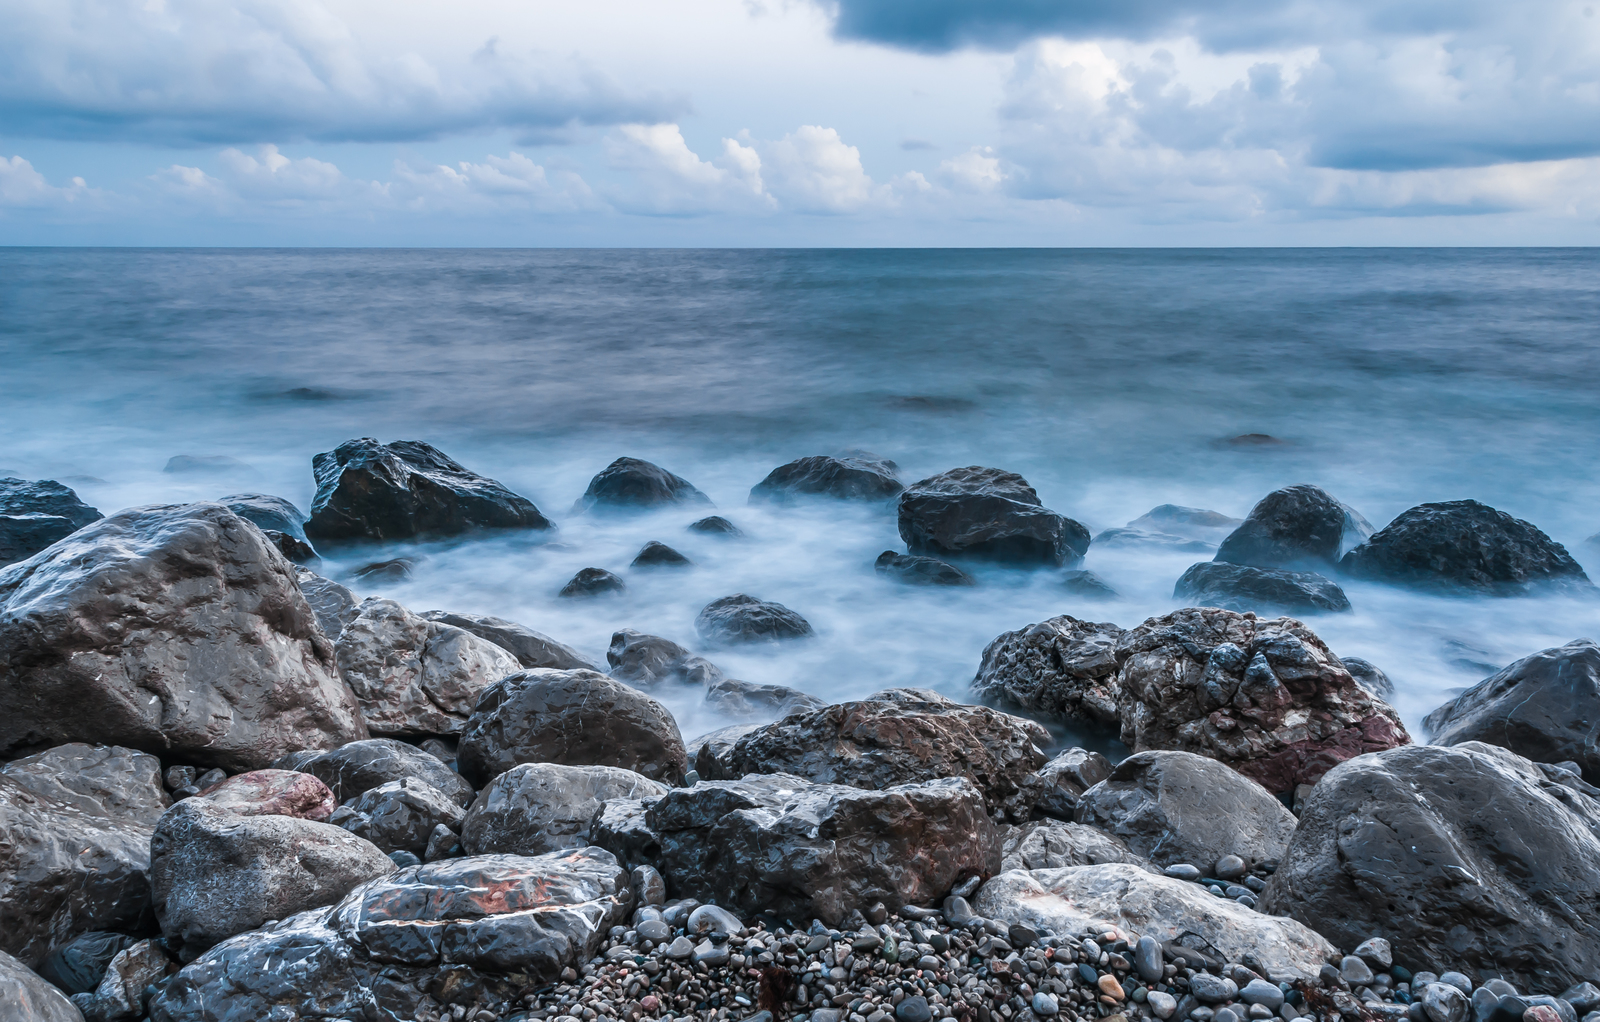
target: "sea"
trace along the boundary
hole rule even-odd
[[[413,608],[496,614],[554,636],[602,662],[613,631],[632,627],[700,649],[692,621],[707,601],[738,592],[780,602],[809,619],[817,637],[772,647],[706,650],[728,675],[843,700],[893,686],[920,686],[965,699],[985,646],[999,634],[1061,613],[1130,627],[1175,608],[1174,580],[1209,552],[1091,545],[1084,564],[1121,594],[1097,603],[1066,591],[1060,571],[977,565],[972,589],[896,586],[873,571],[879,552],[903,549],[892,506],[820,501],[785,507],[750,506],[748,491],[776,466],[802,456],[863,448],[893,460],[907,483],[959,465],[986,465],[1024,474],[1048,506],[1100,533],[1169,503],[1243,516],[1269,490],[1296,483],[1320,484],[1379,527],[1419,502],[1474,498],[1537,524],[1600,578],[1600,381],[1600,250],[185,250],[0,248],[0,475],[59,479],[103,511],[260,491],[311,505],[313,456],[353,437],[423,440],[532,499],[558,529],[323,552],[322,574]],[[1369,659],[1395,682],[1395,706],[1419,740],[1426,712],[1517,658],[1580,637],[1600,637],[1600,603],[1564,597],[1466,598],[1345,580],[1353,612],[1305,618],[1338,654]],[[573,511],[590,478],[619,455],[647,459],[691,480],[746,535],[735,541],[685,531],[703,509],[677,508],[617,519]],[[560,600],[556,593],[578,569],[594,565],[624,576],[629,592],[616,600]],[[686,688],[658,690],[688,739],[727,723]],[[631,570],[628,563],[648,540],[665,541],[695,562],[686,570]],[[354,569],[396,555],[417,561],[409,580],[363,582]],[[1057,739],[1119,752],[1113,735],[1061,730]]]

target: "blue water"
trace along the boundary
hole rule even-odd
[[[416,607],[488,612],[521,621],[601,657],[613,629],[632,626],[695,645],[692,617],[708,600],[740,590],[790,605],[814,622],[819,639],[775,650],[712,656],[734,675],[839,698],[906,683],[963,695],[986,642],[999,632],[1063,612],[1129,626],[1172,607],[1171,586],[1197,554],[1091,550],[1086,563],[1125,595],[1100,606],[1063,594],[1054,573],[984,568],[980,588],[946,593],[893,587],[873,574],[872,557],[899,544],[892,512],[832,503],[776,512],[746,507],[747,490],[774,466],[798,456],[860,446],[897,460],[907,481],[974,462],[1023,472],[1049,506],[1101,531],[1169,501],[1242,516],[1269,489],[1304,481],[1323,485],[1378,525],[1419,502],[1474,497],[1535,522],[1600,575],[1600,549],[1583,541],[1600,530],[1600,250],[901,251],[264,251],[0,249],[0,474],[62,478],[102,510],[258,490],[310,503],[310,457],[352,436],[424,439],[530,497],[561,525],[558,533],[429,544],[412,581],[356,588]],[[1409,724],[1493,665],[1599,630],[1595,605],[1561,599],[1455,600],[1351,582],[1354,613],[1312,621],[1337,652],[1372,659],[1398,682],[1397,705]],[[692,480],[751,538],[728,544],[682,531],[694,514],[674,511],[620,523],[570,515],[590,476],[620,454],[650,459]],[[632,594],[618,602],[576,605],[553,596],[576,569],[595,564],[628,576]],[[668,541],[698,562],[686,573],[629,574],[625,565],[647,539]],[[719,723],[683,692],[669,697],[689,736]],[[172,455],[233,458],[237,464],[191,474],[162,471]],[[1243,433],[1273,434],[1284,446],[1240,449],[1216,442]],[[348,582],[348,557],[325,567]]]

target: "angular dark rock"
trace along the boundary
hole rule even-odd
[[[1090,533],[1080,524],[1042,507],[1035,491],[1021,476],[995,469],[974,466],[954,469],[915,483],[901,494],[898,506],[899,532],[911,553],[935,556],[965,555],[1003,562],[1057,566],[1080,560],[1090,545]]]
[[[196,796],[238,815],[280,815],[325,822],[337,805],[333,792],[322,780],[308,773],[268,768],[236,775],[202,791]]]
[[[0,566],[25,559],[85,526],[104,517],[99,511],[83,503],[72,489],[52,480],[30,481],[10,477],[0,479]]]
[[[1316,571],[1337,565],[1344,553],[1372,536],[1372,526],[1358,513],[1318,486],[1302,484],[1273,491],[1257,503],[1240,526],[1221,543],[1215,560],[1264,568],[1281,568]]]
[[[181,762],[239,770],[260,767],[292,749],[335,745],[366,736],[365,724],[351,692],[337,674],[332,651],[295,579],[294,569],[256,527],[217,503],[133,508],[91,524],[37,557],[0,572],[0,757],[71,741],[118,744],[173,756]]]
[[[1116,589],[1092,571],[1079,569],[1066,571],[1062,577],[1062,588],[1077,597],[1091,601],[1101,601],[1118,599],[1121,595]]]
[[[714,535],[721,535],[733,537],[738,537],[744,535],[742,531],[727,519],[721,516],[708,516],[692,523],[687,527],[688,531]]]
[[[706,688],[705,705],[730,718],[750,720],[779,718],[790,713],[818,709],[826,705],[822,699],[783,685],[750,683],[734,679],[721,678],[710,682]]]
[[[1409,509],[1344,556],[1339,566],[1351,576],[1425,588],[1462,590],[1490,595],[1518,595],[1543,590],[1592,594],[1596,588],[1566,550],[1533,525],[1472,499],[1425,504]]]
[[[466,777],[482,785],[519,763],[534,762],[623,767],[668,784],[680,781],[687,767],[687,755],[675,721],[667,708],[636,689],[593,671],[531,670],[504,677],[483,694],[462,735],[458,751],[459,768]]]
[[[493,616],[457,613],[436,610],[423,612],[423,619],[463,629],[502,648],[513,655],[523,668],[582,669],[597,669],[597,665],[576,650],[548,636],[522,625]]]
[[[973,686],[974,693],[981,698],[1067,720],[1084,720],[1106,725],[1118,722],[1118,699],[1116,646],[1125,632],[1110,622],[1094,623],[1063,615],[1014,631],[1001,634],[985,648]]]
[[[460,832],[465,811],[441,791],[415,778],[403,778],[378,785],[337,808],[327,821],[371,842],[385,854],[406,850],[420,858],[427,849],[436,827],[443,825],[452,831]]]
[[[24,964],[4,951],[0,951],[0,990],[4,991],[5,1019],[9,1022],[84,1022],[83,1016],[76,1006],[60,991],[34,973]]]
[[[612,572],[596,567],[587,567],[579,570],[571,580],[559,591],[558,596],[566,598],[583,598],[622,593],[627,588],[623,580]]]
[[[227,507],[242,518],[252,522],[265,532],[276,532],[303,541],[307,539],[304,529],[307,518],[293,503],[284,498],[267,494],[247,493],[220,497],[217,502]]]
[[[1339,659],[1361,687],[1376,696],[1387,701],[1393,698],[1395,691],[1393,683],[1382,670],[1363,658],[1346,656]]]
[[[867,452],[857,452],[850,455],[805,457],[776,468],[750,491],[750,504],[790,502],[800,497],[813,496],[865,501],[888,500],[899,494],[904,488],[895,475],[897,465]]]
[[[1600,917],[1579,907],[1600,902],[1600,802],[1547,779],[1534,763],[1498,747],[1468,741],[1458,746],[1407,746],[1351,760],[1332,769],[1311,792],[1290,845],[1261,896],[1260,911],[1297,918],[1347,949],[1380,931],[1392,943],[1394,960],[1416,970],[1463,972],[1476,983],[1499,976],[1522,990],[1559,990],[1600,973]]]
[[[875,569],[879,575],[904,584],[923,586],[976,586],[976,580],[965,572],[945,562],[932,557],[902,554],[889,550],[879,555],[875,562]]]
[[[1065,821],[1073,821],[1083,793],[1110,776],[1113,766],[1103,754],[1075,747],[1059,753],[1038,769],[1035,776],[1027,785],[1035,817],[1047,817]]]
[[[1582,639],[1523,658],[1430,713],[1423,721],[1435,745],[1452,746],[1471,741],[1503,747],[1538,763],[1577,762],[1587,783],[1600,785],[1600,646],[1591,640]]]
[[[87,1022],[134,1022],[145,1017],[146,990],[176,971],[177,966],[156,940],[145,940],[136,943],[122,951],[110,962],[101,981],[87,999],[81,998],[77,1001]]]
[[[709,684],[722,678],[722,672],[709,662],[670,640],[629,629],[623,629],[613,634],[607,655],[611,676],[634,685],[651,686],[670,680],[688,684]]]
[[[55,950],[36,969],[38,975],[67,994],[92,993],[100,984],[110,963],[121,952],[140,942],[134,936],[106,931],[91,931],[78,935]]]
[[[533,855],[590,845],[590,824],[603,803],[611,799],[637,799],[662,796],[669,790],[663,785],[630,770],[604,766],[572,766],[550,763],[526,763],[506,771],[485,787],[460,828],[463,849],[470,855],[498,853]]]
[[[343,442],[333,451],[315,455],[313,466],[318,488],[305,529],[307,537],[321,541],[395,540],[503,529],[550,529],[554,525],[528,500],[493,480],[473,473],[432,446],[420,441],[396,441],[385,445],[370,437]]]
[[[711,505],[710,499],[686,480],[649,462],[624,456],[617,459],[593,478],[574,511],[633,509],[642,509],[676,504]]]
[[[696,617],[695,626],[700,637],[708,643],[726,645],[778,641],[808,637],[814,634],[812,627],[801,615],[780,604],[763,600],[744,594],[734,594],[713,601],[705,606]]]
[[[470,806],[475,796],[474,788],[460,775],[435,756],[415,746],[393,739],[371,739],[351,743],[330,751],[292,757],[278,767],[302,771],[317,777],[326,783],[340,802],[348,801],[391,781],[412,778],[426,782],[463,808]]]
[[[1240,611],[1256,611],[1264,613],[1313,613],[1350,611],[1351,606],[1343,590],[1333,581],[1320,574],[1263,568],[1218,561],[1197,563],[1186,570],[1175,585],[1173,596],[1191,606],[1208,606]]]
[[[656,541],[649,541],[638,553],[629,566],[636,568],[663,567],[682,567],[691,566],[693,562],[689,558],[667,545]]]
[[[412,578],[417,561],[411,558],[400,557],[377,562],[373,562],[356,569],[354,573],[356,577],[367,583],[403,582]]]
[[[710,779],[719,776],[719,764],[729,757],[735,744],[739,739],[763,726],[759,723],[743,723],[717,729],[686,743],[686,751],[690,764],[699,777]]]

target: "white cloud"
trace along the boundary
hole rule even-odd
[[[52,207],[76,202],[92,193],[82,177],[74,177],[67,186],[52,186],[42,174],[37,171],[29,161],[20,156],[0,157],[0,207]]]
[[[941,178],[959,190],[974,192],[991,192],[1000,186],[1007,176],[992,148],[986,146],[972,148],[962,154],[942,162],[939,169]]]
[[[569,171],[551,172],[522,153],[513,152],[504,157],[490,155],[481,163],[462,161],[454,167],[439,164],[414,168],[404,161],[396,161],[393,181],[383,187],[384,194],[410,210],[521,211],[540,213],[564,213],[605,209],[582,177]]]
[[[836,129],[807,125],[761,147],[768,170],[769,186],[775,196],[789,208],[804,212],[823,213],[843,213],[859,210],[883,195],[864,170],[858,148],[845,144]]]
[[[261,145],[257,156],[248,155],[235,148],[224,149],[219,158],[225,176],[236,192],[245,197],[284,200],[331,199],[347,193],[357,185],[345,177],[336,165],[309,157],[291,159],[281,154],[276,145]]]
[[[713,161],[703,160],[690,150],[678,124],[624,125],[605,141],[609,166],[626,174],[625,183],[613,191],[613,202],[626,211],[655,214],[698,214],[718,212],[771,210],[775,204],[763,183],[761,157],[755,149],[732,138],[722,138],[722,154]]]

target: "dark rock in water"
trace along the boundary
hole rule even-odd
[[[1249,433],[1219,440],[1218,444],[1228,447],[1241,448],[1271,448],[1292,446],[1289,442],[1265,433]]]
[[[734,679],[722,678],[709,683],[706,690],[705,705],[726,716],[738,719],[751,719],[781,717],[793,712],[814,710],[826,705],[823,700],[787,686],[750,683]]]
[[[24,963],[0,950],[0,987],[5,993],[5,1017],[8,1022],[83,1022],[83,1016],[77,1007],[60,991],[34,973]]]
[[[1106,530],[1093,537],[1092,545],[1096,548],[1158,548],[1191,553],[1206,553],[1216,549],[1217,544],[1206,540],[1189,538],[1131,527],[1120,527]]]
[[[56,948],[89,931],[143,932],[152,925],[148,876],[151,834],[166,805],[157,758],[125,748],[68,744],[0,766],[0,949],[36,967]]]
[[[1238,855],[1251,865],[1281,858],[1296,827],[1295,817],[1266,789],[1216,760],[1184,752],[1141,752],[1117,764],[1107,779],[1088,789],[1081,798],[1075,822],[1099,828],[1123,840],[1131,850],[1161,866],[1192,862],[1208,874],[1223,856]]]
[[[1351,657],[1340,657],[1341,662],[1360,686],[1367,691],[1387,702],[1396,694],[1393,683],[1383,671],[1363,658]]]
[[[687,767],[687,756],[675,720],[665,707],[636,689],[592,671],[531,670],[504,677],[483,694],[461,738],[458,753],[459,768],[468,779],[483,784],[516,765],[527,762],[618,766],[666,783],[680,782]]]
[[[648,847],[673,896],[712,900],[742,916],[769,910],[795,918],[817,918],[838,927],[852,909],[881,900],[889,910],[941,901],[956,882],[968,876],[993,874],[999,866],[998,835],[978,788],[962,777],[869,790],[834,784],[813,784],[799,777],[777,774],[735,781],[703,782],[653,799],[611,801],[596,821],[595,843],[630,851]],[[606,825],[631,820],[631,831],[620,833]]]
[[[1341,556],[1373,534],[1372,526],[1361,515],[1318,486],[1302,484],[1273,491],[1256,504],[1242,524],[1222,542],[1214,560],[1263,568],[1285,568],[1317,571],[1339,564]]]
[[[463,629],[502,648],[513,655],[523,668],[595,669],[597,665],[571,647],[523,625],[488,615],[464,614],[436,610],[423,612],[424,619]]]
[[[273,929],[244,935],[212,949],[169,980],[150,1003],[151,1022],[260,1022],[264,1020],[414,1018],[425,989],[450,997],[449,989],[482,989],[493,977],[519,972],[522,982],[539,988],[555,983],[563,969],[588,962],[611,927],[626,921],[631,901],[627,873],[609,853],[594,847],[535,857],[493,855],[451,859],[407,868],[354,889],[336,906],[286,919]]]
[[[1424,504],[1407,510],[1344,557],[1340,567],[1353,576],[1426,588],[1455,588],[1492,595],[1519,595],[1544,588],[1593,594],[1595,587],[1566,549],[1532,525],[1472,499]]]
[[[656,541],[649,541],[638,553],[629,566],[636,568],[689,566],[693,563],[689,558],[667,545]]]
[[[732,725],[715,730],[686,743],[686,749],[690,764],[700,778],[710,778],[719,776],[719,763],[727,760],[738,740],[764,726],[758,722]]]
[[[1261,568],[1219,561],[1197,563],[1186,570],[1175,585],[1173,598],[1188,601],[1189,606],[1209,606],[1240,611],[1303,613],[1342,612],[1351,610],[1348,598],[1337,584],[1320,574]]]
[[[875,562],[875,568],[878,574],[904,584],[924,586],[976,586],[976,580],[965,572],[943,561],[930,557],[900,554],[891,550],[879,555]]]
[[[303,541],[307,539],[304,529],[307,518],[293,503],[283,498],[265,494],[247,493],[220,497],[217,502],[227,507],[240,517],[252,522],[264,531],[276,532]]]
[[[99,511],[83,503],[72,489],[53,480],[30,481],[9,477],[0,480],[0,566],[25,559],[104,516]]]
[[[1116,677],[1119,665],[1114,652],[1124,630],[1109,622],[1093,623],[1063,615],[998,636],[985,649],[972,688],[979,697],[1066,720],[1085,720],[1105,725],[1118,722]]]
[[[708,516],[692,523],[686,528],[690,531],[716,535],[724,535],[736,537],[744,535],[741,529],[722,516]]]
[[[91,524],[28,561],[0,572],[0,757],[74,740],[116,744],[167,754],[181,762],[239,770],[262,767],[292,748],[325,747],[367,736],[356,702],[337,672],[331,648],[295,580],[294,569],[256,527],[217,503],[133,508]],[[136,606],[137,621],[125,617]]]
[[[1000,805],[1018,794],[1031,773],[1047,762],[1040,749],[1049,744],[1049,733],[1036,723],[986,707],[961,705],[927,690],[895,689],[873,694],[865,699],[792,714],[740,737],[711,774],[701,773],[704,779],[734,779],[749,773],[788,773],[814,781],[875,789],[945,777],[965,777],[973,782],[991,804]]]
[[[37,968],[38,975],[68,994],[91,993],[98,987],[111,961],[120,953],[138,942],[138,938],[124,934],[104,931],[91,931],[79,935],[56,949]]]
[[[263,530],[264,535],[287,559],[296,564],[313,564],[320,561],[320,557],[310,543],[290,535],[272,530]]]
[[[1078,569],[1065,572],[1062,577],[1063,587],[1067,592],[1084,599],[1097,601],[1119,599],[1121,594],[1112,586],[1092,571]]]
[[[203,790],[196,797],[241,816],[280,815],[325,822],[338,804],[332,792],[322,780],[308,773],[276,769],[264,769],[236,775]]]
[[[354,570],[355,576],[367,582],[404,582],[412,577],[416,563],[414,559],[401,557],[367,564]]]
[[[619,594],[626,591],[626,585],[620,577],[604,569],[592,567],[579,570],[557,595],[566,598],[584,598],[612,594]]]
[[[1392,943],[1394,960],[1416,970],[1461,971],[1478,983],[1499,976],[1523,990],[1559,990],[1600,973],[1600,916],[1578,907],[1600,903],[1600,803],[1548,780],[1535,764],[1506,750],[1471,741],[1454,747],[1408,746],[1345,762],[1328,773],[1307,798],[1294,838],[1261,896],[1260,911],[1299,919],[1347,949],[1380,931]]]
[[[865,451],[853,455],[805,457],[776,468],[750,491],[750,504],[791,502],[798,497],[811,496],[870,501],[892,499],[904,489],[895,475],[897,466],[892,462]]]
[[[528,500],[493,480],[473,473],[430,445],[420,441],[398,441],[383,445],[371,437],[344,442],[333,451],[316,455],[312,460],[318,488],[305,529],[310,539],[332,541],[390,540],[452,535],[494,529],[550,529],[554,525]]]
[[[772,642],[812,636],[814,632],[810,624],[797,613],[780,604],[761,600],[745,594],[735,594],[711,602],[700,611],[695,622],[697,633],[708,643],[728,645],[762,642]]]
[[[219,455],[211,456],[178,455],[170,457],[163,470],[167,474],[187,474],[218,473],[252,468],[249,464],[232,457]]]
[[[427,849],[435,828],[441,825],[459,833],[465,816],[464,810],[441,791],[416,778],[403,778],[380,785],[347,802],[334,811],[328,821],[372,843],[386,854],[398,851],[408,851],[420,858]]]
[[[298,912],[334,903],[358,884],[393,871],[393,863],[375,845],[336,826],[282,816],[241,816],[197,798],[179,802],[162,816],[151,839],[150,879],[153,907],[165,938],[187,959],[233,935],[260,928],[268,920],[283,920]]]
[[[475,792],[464,778],[428,752],[398,740],[380,738],[350,743],[335,750],[314,754],[291,764],[278,764],[283,768],[299,770],[317,777],[330,787],[339,801],[348,801],[391,781],[412,778],[424,781],[464,808],[471,805]]]
[[[1472,741],[1503,747],[1538,763],[1577,762],[1587,782],[1600,785],[1600,646],[1591,640],[1581,639],[1525,657],[1430,713],[1423,722],[1436,745],[1451,746]]]
[[[722,678],[722,672],[712,663],[670,640],[631,629],[623,629],[613,634],[607,657],[613,677],[634,685],[651,686],[670,680],[688,684],[709,684]]]
[[[973,466],[951,470],[913,484],[899,496],[899,533],[912,553],[940,556],[968,555],[1002,562],[1058,566],[1079,560],[1090,546],[1090,534],[1084,526],[1042,507],[1036,493],[1022,476],[996,469]]]
[[[337,641],[345,627],[359,615],[360,601],[349,588],[302,568],[296,568],[295,580],[313,612],[319,627],[330,640]]]
[[[711,505],[710,499],[686,480],[649,462],[624,456],[617,459],[593,478],[574,510],[585,511],[600,509],[641,509],[679,504]]]
[[[590,823],[606,800],[658,797],[667,793],[667,787],[630,770],[604,766],[573,766],[550,763],[528,763],[511,768],[486,786],[460,829],[463,848],[470,855],[497,853],[533,855],[590,845]]]
[[[1162,504],[1127,524],[1130,528],[1151,530],[1169,535],[1218,541],[1242,523],[1241,520],[1216,511],[1171,504]]]
[[[1118,705],[1122,741],[1136,752],[1173,748],[1219,759],[1276,794],[1293,792],[1299,784],[1314,784],[1331,766],[1355,756],[1404,744],[1410,740],[1394,709],[1360,687],[1321,639],[1294,618],[1262,619],[1222,609],[1189,608],[1151,619],[1124,634],[1118,643]]]

